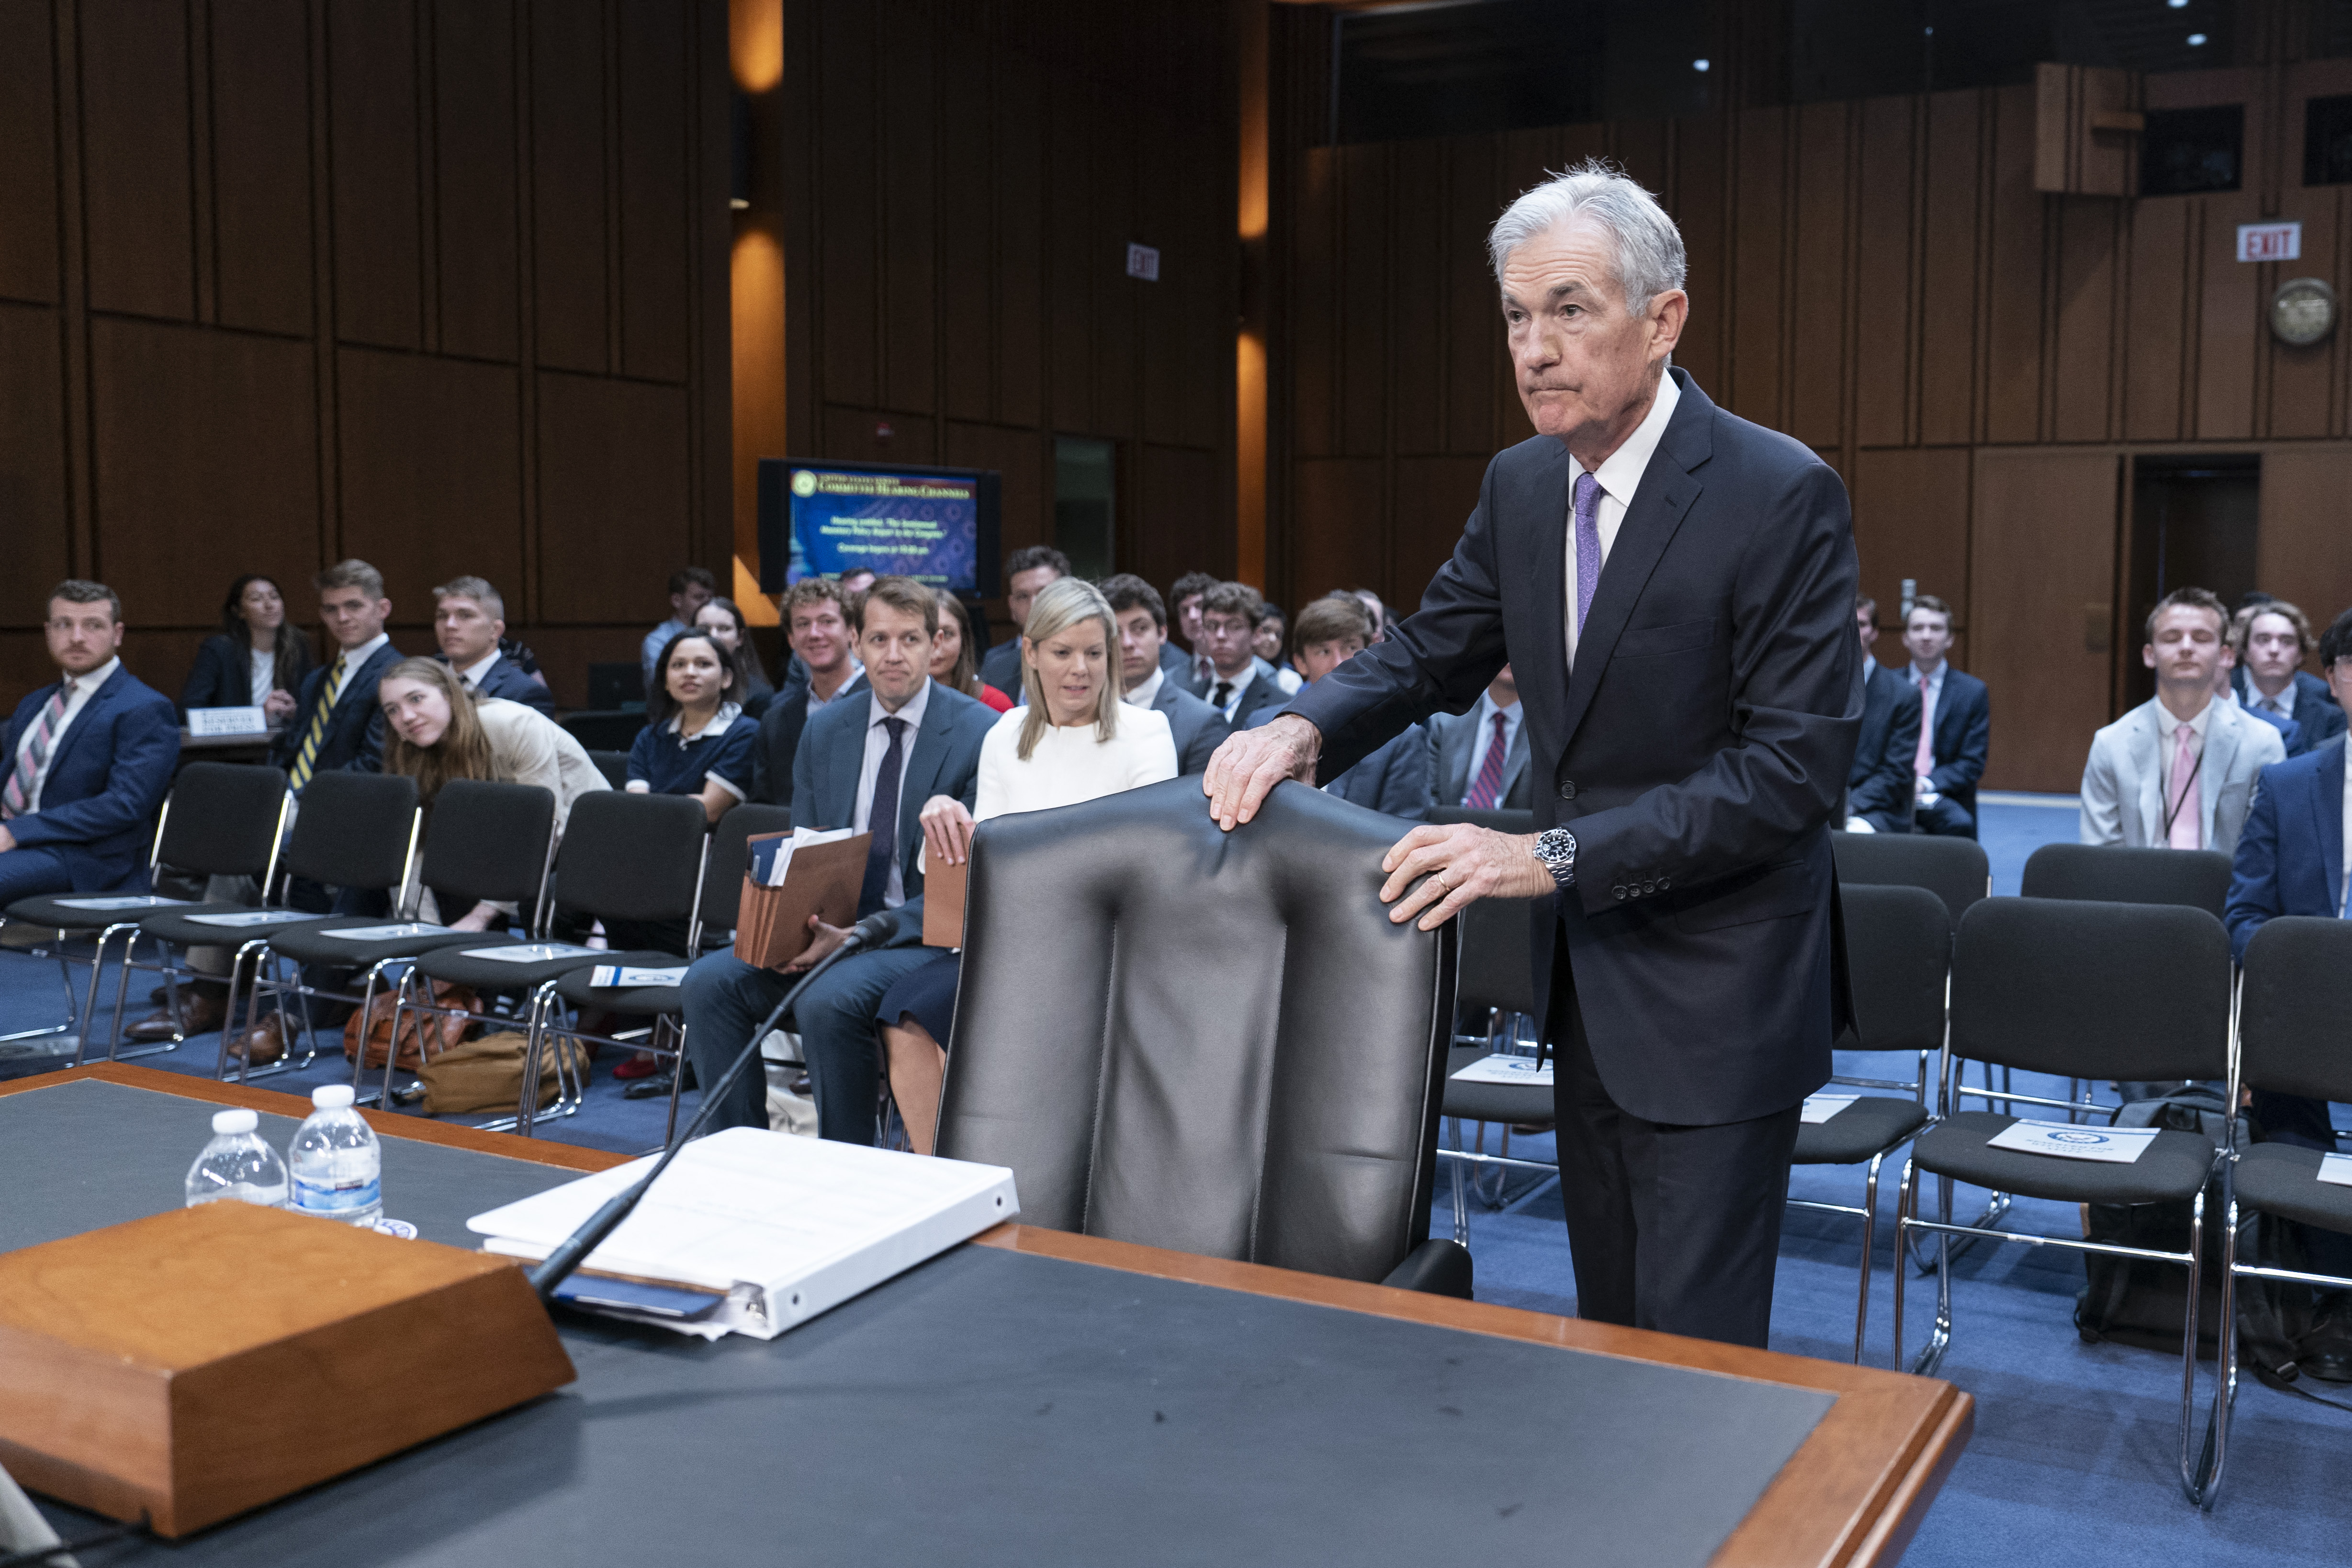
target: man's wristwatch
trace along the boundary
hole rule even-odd
[[[1578,845],[1574,835],[1566,827],[1554,827],[1538,835],[1532,853],[1552,876],[1559,888],[1573,886]]]

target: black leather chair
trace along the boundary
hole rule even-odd
[[[1013,1168],[1026,1222],[1136,1243],[1461,1296],[1470,1294],[1470,1256],[1453,1241],[1428,1239],[1438,1121],[1454,1005],[1454,932],[1391,923],[1378,894],[1395,820],[1298,784],[1278,785],[1253,822],[1226,834],[1210,820],[1198,779],[1180,779],[1066,808],[998,817],[980,828],[970,872],[965,956],[938,1140],[940,1154]]]
[[[1990,895],[1990,861],[1981,845],[1973,839],[1920,834],[1873,834],[1839,832],[1830,834],[1836,872],[1842,884],[1896,885],[1920,887],[1936,893],[1945,901],[1954,931],[1970,906]]]
[[[2222,919],[2232,871],[2231,857],[2214,850],[2186,851],[2169,848],[2062,844],[2042,845],[2031,855],[2022,872],[2021,889],[2024,897],[2091,901],[2180,905],[2202,910]]]

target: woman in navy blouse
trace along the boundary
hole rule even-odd
[[[625,788],[632,792],[698,795],[711,823],[746,798],[752,783],[757,729],[734,699],[740,681],[732,656],[708,632],[689,629],[672,637],[656,662],[656,684],[648,702],[649,723],[634,742],[628,760]]]

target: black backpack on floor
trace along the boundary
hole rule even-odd
[[[2074,1323],[2085,1342],[2111,1342],[2178,1355],[2187,1304],[2186,1266],[2085,1252],[2086,1286],[2077,1298]],[[2183,1202],[2126,1205],[2087,1205],[2087,1240],[2180,1253],[2188,1250],[2192,1205]],[[2116,1125],[2161,1128],[2200,1134],[2218,1148],[2226,1124],[2221,1096],[2191,1087],[2160,1099],[2134,1102],[2122,1110]],[[2203,1360],[2218,1354],[2225,1215],[2218,1184],[2207,1190],[2203,1226],[2198,1354]],[[2242,1227],[2242,1256],[2249,1256],[2255,1238],[2250,1218]]]

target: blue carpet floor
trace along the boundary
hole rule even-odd
[[[2078,1338],[2070,1317],[2084,1270],[2079,1255],[2054,1248],[1977,1245],[1955,1263],[1955,1342],[1942,1373],[1978,1399],[1976,1432],[1905,1560],[1926,1568],[2079,1568],[2083,1563],[2341,1564],[2352,1560],[2352,1418],[2242,1380],[2225,1492],[2216,1511],[2201,1515],[2180,1497],[2175,1479],[2179,1359]],[[1471,1202],[1471,1237],[1482,1300],[1551,1311],[1574,1312],[1575,1290],[1555,1178],[1515,1177],[1496,1209]],[[1860,1224],[1839,1216],[1792,1213],[1786,1226],[1776,1290],[1773,1349],[1843,1360],[1852,1352]],[[2024,858],[2039,844],[2074,837],[2072,797],[2005,795],[1983,804],[1981,828],[1999,893],[2015,894]],[[635,1152],[659,1142],[666,1104],[623,1100],[606,1052],[582,1112],[544,1130],[561,1141]],[[0,1032],[42,1026],[64,1016],[55,965],[0,952]],[[1900,1158],[1889,1161],[1881,1187],[1866,1359],[1884,1366],[1891,1354],[1893,1238]],[[1864,1182],[1860,1169],[1799,1169],[1792,1195],[1859,1204]],[[2003,1228],[2080,1234],[2073,1207],[2020,1199]],[[208,1074],[217,1055],[216,1035],[146,1061],[157,1068]],[[348,1073],[338,1052],[306,1069],[264,1079],[267,1087],[299,1093]],[[1906,1335],[1916,1348],[1932,1314],[1932,1279],[1912,1281]],[[1899,1059],[1842,1058],[1839,1069],[1901,1077]],[[1554,1148],[1549,1136],[1514,1139],[1512,1153],[1549,1162]],[[1973,1218],[1986,1194],[1962,1187],[1954,1212]],[[2020,1092],[2057,1094],[2063,1087],[2018,1077]],[[44,1064],[0,1061],[0,1074],[14,1076]],[[207,1134],[191,1128],[190,1158]],[[131,1016],[144,1013],[139,984]]]

